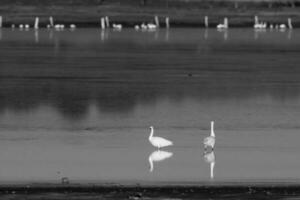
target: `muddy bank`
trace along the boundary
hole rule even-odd
[[[278,184],[273,185],[253,184],[248,185],[244,184],[238,185],[230,185],[186,186],[182,185],[178,186],[144,186],[136,185],[132,186],[114,185],[32,185],[0,186],[0,195],[1,199],[22,199],[26,198],[35,199],[95,199],[146,199],[166,198],[177,199],[208,199],[212,198],[217,199],[278,199],[294,197],[300,197],[300,185]]]

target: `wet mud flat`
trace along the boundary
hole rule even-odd
[[[153,186],[155,185],[148,186],[134,185],[130,186],[126,185],[64,185],[37,185],[18,185],[0,186],[0,198],[5,200],[8,199],[53,199],[57,200],[64,199],[77,199],[75,200],[87,199],[91,200],[98,199],[213,199],[290,199],[300,199],[300,185],[278,184],[259,184],[209,185],[193,186],[195,185],[167,185]]]

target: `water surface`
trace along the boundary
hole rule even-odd
[[[251,29],[233,29],[221,32],[214,29],[179,29],[161,30],[154,32],[139,32],[132,30],[119,31],[92,29],[78,29],[74,31],[25,31],[2,29],[0,34],[0,181],[5,182],[60,182],[61,177],[67,177],[73,182],[154,183],[185,183],[264,182],[298,182],[300,177],[299,121],[300,117],[300,74],[299,61],[300,41],[299,30],[255,32]],[[154,162],[150,173],[149,157],[157,150],[148,143],[149,125],[155,126],[155,134],[173,140],[175,146],[164,149],[171,156],[159,162]],[[210,163],[205,160],[202,141],[210,132],[210,120],[215,120],[217,142],[215,151],[214,176],[211,176]]]

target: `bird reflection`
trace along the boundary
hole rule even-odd
[[[204,32],[204,39],[207,40],[208,38],[208,29],[205,29]]]
[[[108,39],[108,36],[109,32],[105,30],[102,29],[101,32],[100,37],[102,42]]]
[[[36,30],[34,31],[35,43],[39,43],[39,34],[38,30]]]
[[[210,179],[214,179],[214,173],[215,159],[215,155],[213,151],[209,152],[208,152],[204,154],[204,156],[205,162],[210,164]]]
[[[221,33],[223,33],[223,39],[225,42],[228,38],[228,30],[226,29],[218,29],[217,31]]]
[[[292,37],[292,29],[290,29],[288,31],[287,38],[289,41]]]
[[[153,162],[159,162],[169,158],[173,156],[173,153],[171,152],[157,150],[157,151],[152,152],[149,156],[148,161],[149,159],[150,168],[150,172],[153,172],[154,166],[153,167]]]

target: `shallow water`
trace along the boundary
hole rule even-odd
[[[300,148],[299,144],[300,94],[300,64],[300,30],[255,32],[251,29],[234,29],[224,32],[220,32],[214,29],[174,29],[151,32],[137,32],[133,30],[113,31],[103,31],[96,29],[82,29],[60,32],[44,30],[34,31],[25,31],[2,29],[0,33],[0,178],[1,182],[60,182],[61,177],[68,177],[71,182],[155,183],[193,183],[256,182],[298,182],[300,178]],[[155,126],[155,134],[171,139],[176,145],[163,150],[172,155],[162,161],[153,163],[153,169],[150,173],[149,158],[156,149],[148,143],[149,125]],[[210,120],[215,120],[215,130],[217,138],[213,178],[210,173],[210,164],[204,159],[202,141],[210,132]]]

